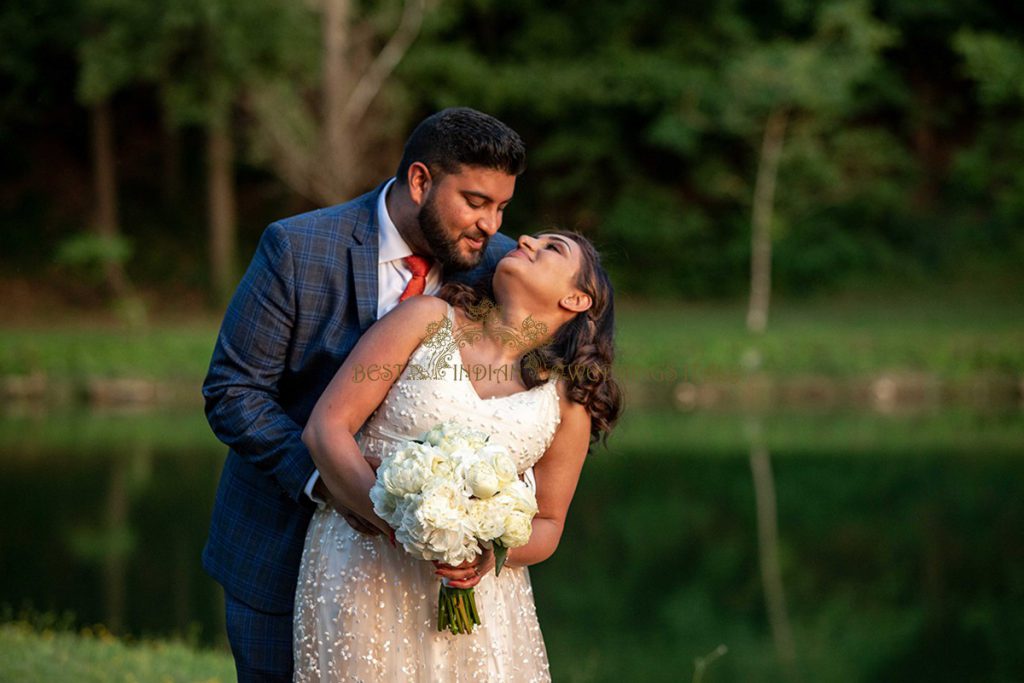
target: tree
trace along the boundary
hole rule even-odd
[[[350,198],[363,187],[369,169],[374,168],[367,159],[379,123],[368,120],[367,115],[376,98],[419,33],[428,7],[427,0],[405,0],[397,26],[389,36],[379,26],[386,21],[393,6],[386,7],[383,17],[359,17],[351,0],[322,0],[320,5],[321,49],[319,80],[315,82],[305,79],[273,79],[248,84],[246,102],[256,124],[256,143],[263,157],[269,160],[279,175],[295,192],[317,203],[329,204]]]
[[[236,160],[236,141],[233,133],[237,107],[244,92],[266,80],[284,79],[303,67],[303,46],[307,44],[311,27],[305,8],[282,0],[250,0],[244,3],[231,0],[192,0],[165,5],[157,24],[157,40],[163,49],[156,78],[171,125],[199,125],[206,131],[206,150],[209,272],[213,297],[217,303],[225,303],[236,283],[237,213],[234,172]]]
[[[152,74],[154,53],[152,43],[147,40],[153,16],[152,6],[120,0],[87,0],[83,6],[86,35],[80,44],[79,55],[81,64],[77,92],[78,99],[90,111],[93,168],[96,202],[95,214],[92,222],[96,240],[92,247],[80,241],[69,245],[81,254],[91,253],[101,262],[107,287],[116,298],[125,298],[130,287],[123,266],[129,250],[122,236],[118,208],[118,189],[114,117],[112,98],[117,92],[146,78]]]
[[[879,66],[879,52],[894,40],[893,32],[871,16],[867,4],[859,0],[843,0],[820,6],[816,17],[814,33],[806,40],[773,40],[742,50],[725,71],[731,97],[722,119],[726,129],[749,139],[759,130],[759,150],[751,213],[751,249],[750,294],[746,325],[754,332],[761,332],[767,326],[771,286],[772,227],[780,165],[787,133],[800,139],[805,147],[821,146],[822,137],[842,125],[853,106],[857,86],[871,76]]]
[[[1020,39],[990,31],[960,30],[953,39],[954,46],[963,59],[963,70],[975,83],[983,114],[974,139],[954,159],[954,186],[967,200],[969,213],[984,215],[990,224],[987,230],[976,230],[972,245],[981,245],[1003,253],[1011,268],[1017,269],[1024,251],[1024,172],[1020,160],[1024,151],[1024,44]]]

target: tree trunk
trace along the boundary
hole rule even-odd
[[[325,177],[329,202],[338,201],[348,195],[350,181],[348,169],[351,163],[350,153],[350,131],[345,118],[345,107],[353,82],[349,60],[351,23],[351,0],[325,0],[323,16],[323,49],[322,58],[323,120],[322,135],[324,142],[322,149],[321,170]]]
[[[378,53],[371,59],[353,47],[353,36],[366,36],[372,28],[371,21],[356,22],[353,0],[321,0],[322,22],[320,108],[307,107],[304,98],[276,97],[273,90],[256,87],[250,92],[247,105],[257,122],[257,129],[268,145],[279,177],[295,191],[305,197],[321,204],[329,204],[349,199],[360,189],[365,177],[368,138],[373,135],[366,122],[369,109],[419,34],[427,10],[433,3],[428,0],[406,0],[399,24]],[[316,129],[315,143],[311,144],[304,134],[307,129]],[[368,58],[369,62],[365,69],[360,68]]]
[[[208,127],[207,149],[209,245],[210,269],[212,292],[216,305],[222,305],[227,302],[236,283],[234,269],[236,242],[236,204],[233,173],[234,152],[230,132],[226,124],[214,123]]]
[[[161,195],[166,206],[171,207],[181,197],[182,173],[182,145],[180,129],[165,121],[162,132],[162,162]]]
[[[795,649],[787,609],[779,556],[779,538],[776,495],[769,451],[764,443],[760,418],[755,418],[747,429],[751,433],[750,464],[754,486],[757,518],[760,567],[767,612],[773,640],[779,660],[789,680],[796,680]]]
[[[752,213],[751,256],[751,278],[747,325],[749,330],[759,333],[764,331],[767,325],[771,290],[771,263],[772,241],[771,230],[777,174],[788,120],[788,113],[782,109],[775,109],[767,120],[764,133],[754,194]]]
[[[98,237],[104,240],[115,241],[120,235],[116,165],[113,136],[113,118],[109,100],[104,99],[91,108],[94,176],[96,203],[93,228]],[[122,264],[118,260],[107,259],[103,265],[105,281],[111,294],[117,298],[126,294],[127,284]]]
[[[128,549],[115,542],[103,556],[103,575],[105,594],[106,625],[113,634],[121,634],[123,627],[127,601],[126,578],[127,557]],[[105,539],[119,539],[128,536],[129,518],[129,508],[127,460],[116,457],[111,464],[110,485],[107,495]]]

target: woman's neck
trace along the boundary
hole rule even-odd
[[[525,310],[506,304],[499,303],[488,308],[479,319],[467,319],[468,325],[478,325],[483,339],[493,346],[492,352],[485,355],[492,356],[497,361],[517,361],[526,353],[547,343],[550,339],[555,327],[552,323]]]

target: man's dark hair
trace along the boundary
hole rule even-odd
[[[397,183],[406,184],[409,166],[418,161],[425,164],[436,179],[446,174],[458,172],[463,165],[499,170],[516,177],[526,169],[525,145],[517,133],[496,118],[470,108],[457,107],[445,109],[428,117],[417,126],[407,140],[397,172]]]

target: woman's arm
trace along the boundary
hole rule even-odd
[[[526,566],[544,561],[553,554],[559,543],[570,504],[574,495],[589,447],[591,419],[584,406],[561,396],[560,401],[561,418],[558,429],[547,451],[534,467],[537,491],[538,514],[533,518],[531,539],[527,544],[509,551],[507,563],[514,566]]]
[[[316,404],[302,434],[302,441],[307,447],[329,492],[342,505],[388,534],[391,528],[374,513],[368,493],[375,481],[375,473],[362,455],[354,436],[381,402],[416,348],[424,339],[429,324],[440,320],[446,315],[447,305],[435,297],[421,296],[408,299],[376,323],[361,337]],[[391,372],[368,375],[365,370],[375,365]]]

